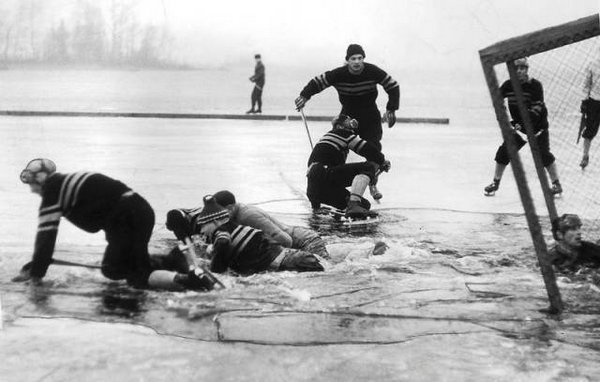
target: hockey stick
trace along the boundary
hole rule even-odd
[[[301,116],[304,123],[307,134],[311,148],[311,150],[314,148],[310,133],[305,115],[304,114],[303,109],[300,109]]]
[[[190,238],[186,236],[185,241],[185,246],[180,248],[181,252],[183,252],[191,271],[196,268],[200,268],[214,284],[218,284],[221,288],[226,289],[225,285],[204,266],[202,264],[198,264],[196,260],[195,254],[194,245]]]
[[[582,135],[584,128],[585,130],[586,120],[586,115],[585,113],[581,113],[581,117],[580,122],[579,129],[578,131],[576,144],[578,144]]]
[[[87,264],[69,261],[53,258],[52,260],[52,264],[60,265],[64,266],[68,266],[81,267],[91,269],[101,269],[100,265]]]

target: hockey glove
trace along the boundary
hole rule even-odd
[[[295,99],[296,110],[299,111],[304,108],[305,105],[307,101],[306,97],[300,96]]]
[[[381,171],[388,172],[391,168],[391,162],[389,160],[385,160],[380,167]]]
[[[392,110],[387,110],[384,115],[384,122],[385,120],[388,124],[388,128],[392,128],[395,124],[396,123],[396,119],[395,112]]]

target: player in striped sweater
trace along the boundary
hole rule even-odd
[[[154,211],[145,199],[121,182],[99,173],[90,172],[60,173],[56,172],[56,165],[49,159],[40,158],[30,161],[20,175],[22,182],[29,185],[32,192],[40,195],[42,199],[39,211],[39,220],[32,261],[24,266],[19,274],[13,281],[32,281],[39,284],[51,264],[61,217],[64,217],[78,227],[92,234],[104,229],[108,244],[102,260],[101,270],[104,276],[112,280],[125,280],[134,287],[155,287],[180,290],[185,288],[203,290],[212,289],[213,284],[197,273],[180,274],[163,270],[156,270],[151,266],[148,245],[154,225]]]
[[[180,240],[195,233],[201,234],[214,248],[207,254],[211,259],[211,270],[215,272],[224,272],[229,269],[239,274],[246,275],[267,271],[289,270],[298,271],[324,271],[318,257],[311,253],[295,249],[285,248],[267,238],[262,231],[245,225],[239,225],[230,220],[230,214],[227,209],[219,205],[213,196],[209,195],[203,198],[204,207],[199,212],[195,213],[193,217],[179,213],[169,213],[167,225],[168,229],[172,230]]]
[[[346,209],[346,217],[357,218],[365,218],[369,215],[370,203],[362,197],[368,185],[376,182],[376,175],[378,171],[389,171],[391,164],[375,144],[361,139],[356,133],[360,123],[346,115],[341,114],[332,121],[333,128],[321,138],[315,146],[308,160],[307,183],[307,194],[313,209],[318,209],[322,203],[341,209]],[[356,163],[345,163],[350,149],[368,161]],[[351,186],[350,192],[345,188]]]
[[[554,157],[550,150],[548,114],[544,101],[543,87],[540,81],[528,76],[529,63],[525,57],[514,61],[518,78],[521,85],[525,102],[533,128],[536,141],[541,153],[541,158],[552,183],[551,193],[555,195],[562,193],[562,187],[560,183]],[[508,106],[514,129],[511,137],[519,150],[528,142],[520,134],[526,135],[511,80],[507,80],[500,86],[501,95],[508,100]],[[496,152],[495,159],[494,181],[483,189],[486,196],[492,196],[497,191],[504,172],[510,161],[506,142],[503,142]]]
[[[347,115],[357,120],[359,124],[358,135],[363,139],[372,143],[381,149],[382,127],[382,119],[376,103],[378,94],[377,85],[381,85],[388,95],[388,100],[384,118],[390,128],[396,123],[395,111],[399,108],[400,90],[397,82],[383,70],[372,64],[364,62],[365,53],[362,47],[356,44],[350,44],[347,49],[345,65],[326,72],[312,79],[304,88],[294,102],[298,110],[302,109],[310,98],[331,86],[337,90],[342,109],[340,113]]]

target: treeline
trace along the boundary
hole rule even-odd
[[[108,66],[170,67],[177,66],[172,61],[170,55],[172,41],[165,25],[142,24],[136,12],[138,0],[110,0],[104,1],[82,0],[71,1],[59,0],[19,0],[7,9],[0,5],[0,62],[6,64],[96,65]]]

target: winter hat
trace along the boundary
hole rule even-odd
[[[519,58],[514,61],[514,65],[517,67],[521,66],[528,67],[529,67],[528,61],[527,58]]]
[[[52,160],[44,158],[37,158],[30,161],[22,171],[20,175],[21,181],[26,184],[41,184],[45,180],[47,176],[55,172],[56,172],[56,165]]]
[[[218,204],[216,200],[213,195],[208,195],[203,198],[204,206],[197,219],[197,223],[202,225],[211,222],[224,219],[229,219],[229,214],[228,210]]]
[[[365,52],[361,46],[357,44],[350,44],[347,49],[345,60],[347,60],[352,56],[356,54],[361,54],[365,59],[366,57]]]
[[[261,57],[261,55],[259,54],[255,54],[254,58],[256,59],[260,59]]]
[[[345,114],[339,114],[339,115],[335,117],[332,121],[332,126],[335,128],[340,128],[348,130],[354,132],[358,130],[358,121]]]
[[[225,207],[229,205],[237,203],[234,194],[227,190],[223,190],[214,194],[213,196],[217,203],[221,206]]]

